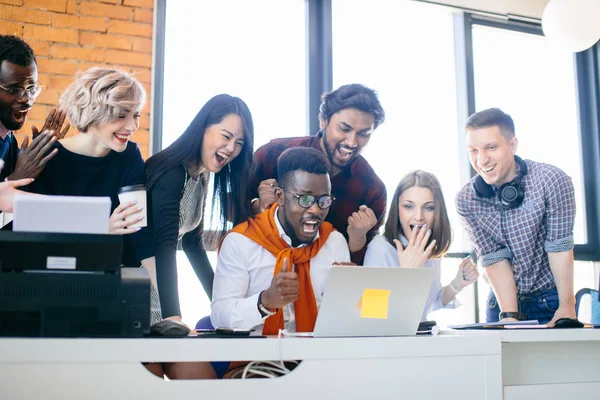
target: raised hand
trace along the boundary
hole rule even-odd
[[[435,238],[426,248],[426,246],[432,231],[425,225],[421,227],[416,227],[413,229],[409,239],[408,245],[404,248],[399,240],[395,239],[393,240],[396,245],[398,259],[401,267],[406,268],[419,268],[427,261],[431,254],[436,242]]]
[[[361,205],[358,210],[353,213],[348,218],[348,225],[347,232],[350,237],[355,236],[364,236],[370,229],[374,227],[377,222],[377,219],[373,211],[365,205]]]
[[[36,178],[43,170],[48,161],[54,157],[59,149],[52,149],[56,138],[53,131],[40,133],[29,145],[29,138],[27,137],[23,140],[14,171],[11,175],[6,178],[9,180],[18,180],[26,178]]]
[[[36,126],[32,126],[32,138],[34,139],[41,133],[51,131],[55,132],[58,140],[59,140],[65,137],[70,127],[70,123],[67,123],[64,129],[61,129],[65,121],[66,117],[66,111],[59,111],[55,108],[51,108],[41,130],[42,131],[38,130]]]
[[[477,280],[479,276],[476,265],[472,261],[470,257],[465,257],[461,262],[458,269],[456,277],[453,279],[452,283],[453,287],[459,290],[471,284]]]
[[[128,227],[140,221],[145,217],[141,216],[138,218],[128,218],[131,216],[139,213],[144,209],[136,206],[137,202],[135,200],[128,203],[120,204],[113,212],[109,220],[109,234],[129,234],[134,233],[140,230],[138,227],[132,228]]]
[[[270,287],[262,293],[262,297],[261,299],[263,306],[272,310],[277,309],[297,300],[299,295],[299,285],[297,273],[293,271],[288,258],[284,258],[281,271],[273,277]]]
[[[253,213],[257,214],[269,208],[276,202],[275,193],[275,188],[279,186],[275,179],[268,179],[261,182],[258,188],[259,200],[253,204]]]

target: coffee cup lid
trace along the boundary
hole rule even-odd
[[[141,184],[135,184],[137,185],[132,185],[123,187],[119,189],[118,194],[127,193],[125,192],[141,191],[145,191],[145,185]]]

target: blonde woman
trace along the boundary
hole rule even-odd
[[[118,191],[121,187],[145,183],[144,164],[138,145],[129,140],[139,127],[140,112],[145,102],[146,94],[140,83],[132,76],[119,70],[103,68],[91,68],[80,76],[69,86],[60,99],[60,109],[66,112],[71,124],[77,126],[78,134],[59,140],[54,145],[57,151],[55,157],[49,161],[45,169],[30,187],[30,191],[43,194],[85,196],[109,196],[112,201],[112,213],[109,223],[109,233],[124,235],[124,250],[122,262],[124,266],[139,266],[144,260],[144,266],[150,269],[150,276],[154,276],[151,266],[153,262],[152,235],[143,228],[132,228],[125,218],[141,213],[141,208],[136,204],[119,204]],[[160,313],[153,312],[152,323],[160,320]]]

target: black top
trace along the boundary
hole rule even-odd
[[[176,254],[179,234],[180,204],[186,177],[185,166],[181,164],[165,172],[150,189],[148,196],[149,206],[148,208],[152,210],[150,220],[154,237],[157,281],[163,318],[177,315],[181,317],[178,289]],[[214,273],[201,242],[201,229],[203,222],[197,228],[185,234],[182,238],[182,247],[188,259],[209,297],[211,298]]]
[[[112,202],[111,213],[119,205],[118,190],[124,186],[144,183],[144,162],[136,143],[129,142],[125,150],[119,153],[111,150],[105,157],[93,157],[82,155],[69,151],[58,142],[53,146],[58,149],[57,153],[48,163],[43,171],[29,187],[30,192],[53,195],[86,196],[109,196]],[[152,236],[148,228],[143,228],[138,232],[123,236],[124,240],[123,266],[139,266],[141,260],[153,256],[153,249]]]

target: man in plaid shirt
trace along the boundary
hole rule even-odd
[[[366,246],[377,233],[383,221],[386,205],[386,188],[369,164],[360,154],[368,142],[374,130],[384,121],[385,115],[375,92],[367,87],[357,84],[349,84],[323,95],[319,116],[321,129],[315,136],[275,139],[258,149],[255,153],[250,183],[253,213],[258,214],[275,202],[274,190],[277,185],[277,159],[282,152],[291,147],[311,147],[319,150],[327,155],[331,165],[330,175],[333,195],[335,199],[326,220],[345,236],[350,248],[352,261],[360,265],[363,260]]]
[[[486,318],[488,322],[509,321],[516,319],[537,319],[541,324],[548,323],[552,326],[560,318],[576,318],[573,289],[574,247],[573,232],[575,213],[574,189],[570,178],[556,166],[521,159],[515,155],[518,143],[512,118],[497,108],[492,108],[473,114],[466,123],[467,144],[471,165],[478,174],[458,193],[456,200],[457,210],[475,248],[493,291],[489,294]]]

